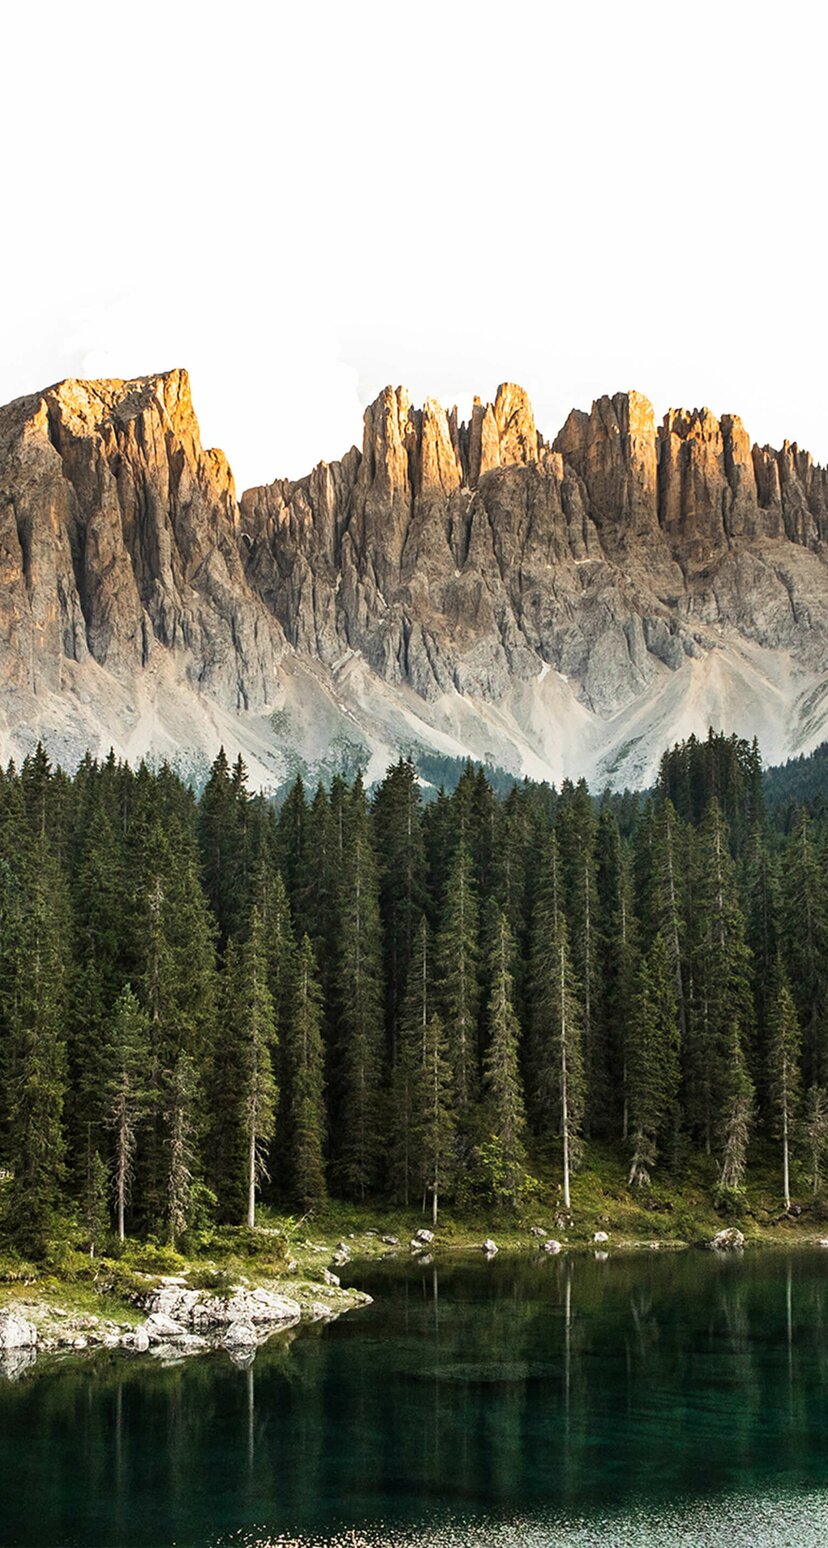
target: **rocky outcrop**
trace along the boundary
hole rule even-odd
[[[729,1227],[721,1230],[712,1238],[708,1245],[714,1252],[741,1252],[745,1245],[745,1236],[738,1228]]]
[[[490,404],[475,400],[468,422],[432,398],[417,408],[403,388],[386,388],[365,412],[361,447],[297,480],[278,480],[237,497],[223,454],[202,448],[185,372],[175,371],[130,382],[66,382],[0,409],[0,737],[5,755],[27,750],[39,734],[65,763],[113,743],[129,757],[197,749],[203,766],[222,740],[251,758],[254,783],[273,783],[299,757],[315,769],[338,756],[383,762],[416,741],[554,778],[583,772],[599,780],[647,779],[665,742],[711,723],[771,739],[771,755],[812,747],[828,727],[828,698],[822,686],[828,659],[828,475],[795,445],[758,448],[735,416],[675,409],[657,426],[651,405],[639,393],[619,393],[571,413],[551,446],[540,435],[525,391],[504,383]],[[786,653],[778,670],[769,653]]]
[[[14,1308],[5,1308],[0,1311],[0,1352],[13,1351],[35,1347],[38,1339],[38,1331],[35,1325]]]
[[[145,1317],[120,1323],[92,1314],[75,1315],[45,1299],[33,1305],[28,1318],[21,1307],[13,1304],[0,1311],[0,1377],[15,1379],[43,1352],[120,1349],[172,1360],[221,1347],[233,1357],[251,1356],[272,1334],[293,1331],[302,1323],[329,1321],[350,1310],[372,1304],[366,1292],[341,1287],[333,1275],[328,1282],[290,1280],[289,1295],[278,1282],[254,1288],[243,1280],[222,1295],[190,1287],[185,1277],[164,1276],[134,1298]]]
[[[453,692],[498,702],[515,681],[530,681],[546,666],[564,676],[590,711],[607,718],[644,693],[655,680],[719,646],[717,631],[728,628],[764,647],[798,649],[811,661],[825,661],[828,627],[822,547],[826,504],[824,473],[792,447],[776,453],[754,449],[737,417],[715,418],[708,410],[671,412],[657,428],[650,403],[638,393],[618,394],[570,415],[550,450],[538,435],[525,393],[501,386],[494,404],[475,403],[468,425],[431,400],[415,411],[403,389],[387,389],[366,412],[362,450],[295,483],[282,482],[246,492],[241,503],[248,576],[298,651],[312,652],[331,667],[356,650],[383,680],[432,699]]]
[[[238,543],[236,499],[232,476],[222,452],[202,449],[186,371],[175,371],[133,382],[65,382],[0,410],[0,549],[3,585],[0,596],[0,673],[5,686],[37,692],[61,689],[71,666],[91,659],[120,680],[153,668],[159,651],[175,654],[188,683],[239,710],[267,701],[279,635],[246,582]]]

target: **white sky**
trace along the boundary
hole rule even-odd
[[[362,408],[388,380],[468,407],[473,392],[491,398],[500,380],[517,380],[529,390],[541,429],[553,435],[571,406],[632,386],[651,396],[660,415],[672,404],[740,413],[754,439],[778,443],[788,435],[828,462],[825,169],[827,21],[816,3],[633,4],[615,0],[528,3],[524,0],[342,0],[338,3],[112,3],[20,0],[3,8],[0,402],[69,375],[133,375],[187,365],[205,440],[226,450],[240,485],[301,474],[360,440]]]

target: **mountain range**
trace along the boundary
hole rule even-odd
[[[403,388],[386,388],[365,412],[362,445],[296,481],[280,479],[237,495],[226,457],[202,446],[185,370],[125,382],[69,380],[0,408],[0,756],[19,759],[41,738],[54,758],[71,768],[86,751],[166,758],[197,779],[221,744],[245,757],[254,786],[276,790],[299,769],[311,777],[364,767],[370,781],[401,753],[473,758],[538,779],[585,775],[595,786],[648,783],[666,744],[710,726],[757,738],[768,763],[811,749],[828,733],[828,473],[794,443],[760,448],[735,416],[674,409],[657,425],[650,402],[638,393],[619,393],[572,412],[552,441],[538,431],[526,392],[506,383],[490,404],[475,400],[468,423],[433,399],[416,408]]]

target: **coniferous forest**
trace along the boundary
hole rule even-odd
[[[360,778],[307,792],[298,778],[280,808],[247,790],[244,766],[219,755],[199,797],[169,769],[85,760],[72,778],[52,768],[42,750],[0,776],[0,1164],[7,1175],[5,1233],[33,1256],[45,1250],[57,1221],[74,1218],[92,1241],[106,1232],[179,1240],[197,1220],[253,1224],[260,1199],[305,1213],[331,1197],[412,1204],[513,1208],[532,1195],[535,1168],[556,1179],[564,1209],[585,1142],[624,1147],[631,1190],[680,1169],[694,1151],[710,1155],[722,1202],[738,1199],[757,1142],[778,1156],[780,1199],[789,1204],[793,1158],[818,1192],[828,1135],[828,857],[824,823],[803,808],[768,819],[756,746],[712,734],[666,753],[654,794],[592,797],[583,783],[555,788],[525,782],[502,795],[470,764],[453,791],[424,804],[415,767],[402,759],[369,795]]]

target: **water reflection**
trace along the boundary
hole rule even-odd
[[[496,1521],[511,1513],[579,1518],[738,1491],[828,1483],[824,1417],[828,1378],[828,1350],[824,1341],[828,1256],[816,1252],[724,1259],[698,1253],[594,1260],[590,1257],[380,1265],[354,1277],[375,1296],[375,1306],[329,1327],[310,1329],[290,1344],[273,1342],[238,1369],[222,1353],[164,1368],[117,1352],[79,1363],[17,1369],[15,1382],[0,1384],[0,1467],[3,1543],[204,1543],[250,1530],[262,1540],[382,1520],[399,1534],[412,1522],[467,1513]]]

